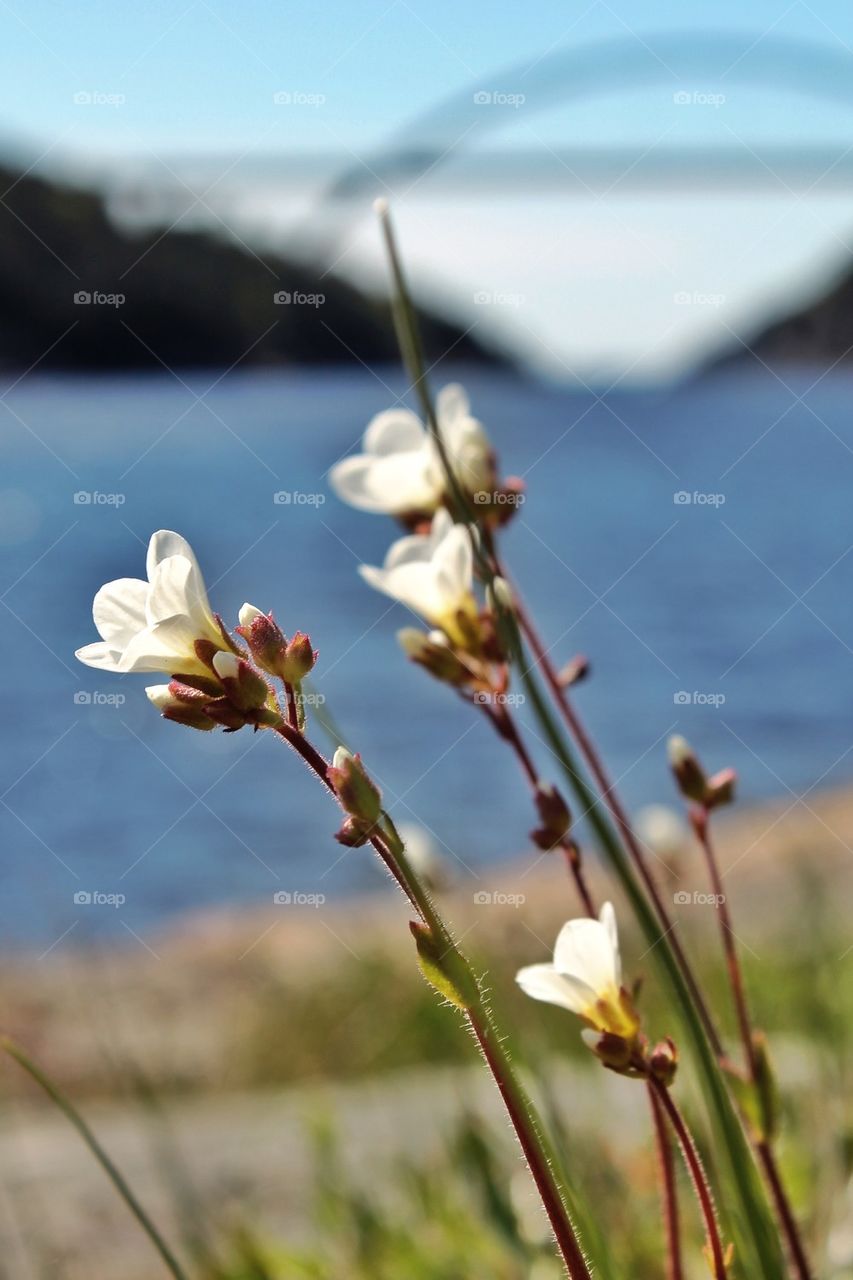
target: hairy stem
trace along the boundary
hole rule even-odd
[[[501,1096],[545,1208],[570,1280],[592,1280],[576,1234],[563,1193],[554,1173],[554,1164],[532,1103],[515,1075],[497,1029],[486,1005],[479,983],[426,889],[421,883],[408,862],[403,844],[391,819],[386,814],[384,828],[370,836],[371,844],[425,924],[444,955],[452,954],[465,976],[465,1013]],[[319,752],[301,735],[284,722],[274,730],[293,748],[334,795],[334,790],[328,776],[328,764]]]
[[[681,1148],[685,1163],[693,1183],[704,1221],[715,1280],[727,1280],[727,1267],[712,1194],[698,1150],[685,1120],[666,1087],[654,1078],[649,1078],[649,1085],[671,1125]]]
[[[707,809],[696,807],[690,811],[691,822],[704,854],[713,891],[716,898],[722,945],[741,1039],[750,1079],[755,1087],[758,1080],[758,1064],[756,1056],[754,1029],[723,879],[710,829],[710,815]],[[764,1134],[754,1138],[755,1148],[772,1196],[788,1247],[794,1273],[799,1280],[812,1280],[812,1272],[792,1207],[770,1142]]]
[[[667,1244],[667,1280],[684,1280],[681,1249],[678,1202],[672,1149],[666,1124],[666,1117],[652,1085],[647,1083],[660,1168],[661,1188]]]

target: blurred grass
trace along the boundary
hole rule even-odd
[[[186,937],[165,965],[131,952],[120,964],[84,956],[67,970],[5,972],[0,981],[12,1029],[80,1102],[107,1100],[139,1115],[139,1080],[172,1110],[192,1095],[222,1101],[244,1091],[268,1098],[283,1088],[305,1095],[305,1116],[317,1112],[312,1086],[324,1082],[357,1083],[391,1081],[411,1067],[420,1082],[418,1126],[400,1133],[402,1151],[360,1162],[326,1120],[315,1117],[298,1243],[282,1243],[274,1215],[252,1194],[211,1194],[210,1186],[166,1188],[172,1206],[189,1199],[210,1237],[199,1227],[190,1241],[194,1280],[544,1280],[557,1275],[542,1218],[497,1104],[452,1122],[435,1113],[440,1141],[427,1153],[414,1135],[431,1126],[430,1072],[443,1089],[443,1068],[469,1067],[471,1081],[483,1084],[473,1042],[416,972],[400,905],[391,901],[375,916],[360,907],[342,908],[326,922],[344,946],[333,945],[311,918],[288,920],[268,935],[264,918],[226,938]],[[752,878],[738,883],[731,902],[755,1019],[768,1032],[783,1091],[782,1164],[817,1254],[821,1277],[853,1276],[853,1243],[848,1262],[827,1258],[827,1241],[837,1238],[853,1164],[850,1051],[853,1004],[846,876],[816,843],[788,844],[784,857],[757,863]],[[518,966],[548,957],[558,923],[571,912],[570,895],[554,865],[546,865],[540,885],[525,879],[528,900],[521,908],[474,910],[471,890],[449,896],[448,912],[492,992],[516,1061],[536,1076],[543,1108],[570,1131],[569,1151],[590,1203],[600,1208],[615,1262],[610,1280],[661,1275],[656,1167],[641,1086],[605,1076],[580,1042],[577,1023],[560,1010],[526,1000],[512,981]],[[685,908],[685,939],[736,1055],[729,998],[712,909]],[[654,1038],[674,1029],[655,982],[646,981],[639,998],[647,1032]],[[55,1263],[56,1280],[112,1280],[114,1260]],[[601,1123],[601,1096],[608,1087],[638,1113],[629,1133]],[[636,937],[625,931],[626,972],[641,977],[649,964]],[[550,1069],[556,1059],[580,1069],[581,1089],[570,1097]],[[679,1172],[691,1252],[698,1256],[698,1227],[683,1175]],[[678,1087],[701,1132],[702,1118],[686,1072]],[[158,1180],[164,1183],[171,1161],[162,1143],[155,1155]],[[25,1083],[5,1073],[5,1086],[30,1104]],[[138,1272],[123,1266],[128,1280],[154,1275],[141,1261]],[[259,1162],[258,1179],[275,1178],[275,1167]],[[281,1160],[294,1135],[281,1132]],[[713,1170],[715,1154],[704,1141],[704,1155]]]

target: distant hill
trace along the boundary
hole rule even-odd
[[[36,363],[44,370],[120,370],[210,366],[223,369],[240,360],[241,366],[396,361],[398,355],[388,308],[340,280],[284,258],[253,254],[230,241],[207,234],[158,229],[135,237],[110,221],[100,196],[0,168],[0,368],[25,370]],[[435,315],[422,313],[425,348],[433,360],[452,348],[454,359],[489,362],[498,358],[461,329]]]
[[[744,334],[745,347],[741,342],[733,342],[704,364],[700,370],[701,374],[724,368],[750,364],[762,361],[770,365],[797,362],[827,367],[843,359],[853,363],[853,269],[845,274],[823,295],[760,329],[756,334]]]

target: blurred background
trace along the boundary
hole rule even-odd
[[[327,484],[330,466],[356,448],[371,416],[411,397],[396,352],[372,199],[389,198],[421,315],[433,387],[462,380],[508,474],[523,477],[527,497],[506,534],[506,554],[560,663],[583,651],[593,667],[577,698],[633,808],[673,803],[665,738],[684,732],[711,766],[735,765],[746,814],[729,832],[728,865],[754,899],[744,936],[759,969],[769,950],[773,871],[795,863],[802,926],[788,936],[792,991],[812,929],[825,933],[827,984],[838,979],[846,926],[824,919],[824,863],[843,876],[850,851],[853,424],[853,11],[841,3],[541,3],[522,14],[515,6],[393,0],[279,6],[262,0],[72,6],[8,0],[0,61],[0,657],[5,675],[0,759],[1,912],[9,1019],[84,1096],[113,1097],[115,1061],[141,1062],[170,1093],[264,1089],[466,1058],[409,969],[402,939],[394,1020],[373,1004],[388,950],[352,933],[354,909],[393,935],[399,907],[364,852],[340,850],[326,800],[262,737],[194,734],[162,723],[144,700],[143,679],[115,679],[77,664],[73,650],[95,638],[90,599],[105,580],[142,574],[149,533],[176,527],[197,549],[215,606],[229,622],[247,599],[313,638],[324,705],[372,766],[393,812],[443,869],[460,911],[508,987],[516,959],[542,959],[567,905],[549,903],[552,868],[528,855],[529,803],[511,760],[468,710],[396,653],[394,634],[408,616],[359,581],[357,564],[381,562],[395,526],[342,507]],[[111,1210],[65,1213],[44,1261],[17,1213],[45,1150],[63,1190],[80,1175],[58,1132],[26,1113],[4,1133],[14,1170],[7,1212],[19,1275],[66,1274],[126,1243],[120,1225],[96,1246],[85,1223]],[[345,1230],[380,1249],[292,1275],[499,1275],[490,1235],[475,1258],[452,1252],[471,1226],[447,1214],[447,1259],[431,1271],[381,1236],[356,1191]],[[516,1207],[502,1201],[468,1111],[457,1136],[479,1174],[495,1233],[510,1232],[520,1274],[553,1275]],[[671,829],[661,856],[681,890],[702,887]],[[305,979],[321,943],[338,964],[319,1005]],[[529,898],[531,912],[473,910],[498,885]],[[405,1212],[439,1212],[422,1170]],[[244,1186],[232,1169],[221,1176],[243,1230]],[[561,1025],[536,1011],[528,1034],[561,1041]],[[328,1175],[329,1137],[319,1121],[310,1147]],[[633,1220],[624,1225],[635,1269],[648,1257]],[[325,1209],[320,1199],[289,1214],[288,1230]],[[828,1013],[819,1034],[840,1035]]]

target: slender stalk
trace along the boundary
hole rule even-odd
[[[428,927],[444,956],[452,954],[465,979],[465,1013],[501,1096],[549,1218],[558,1248],[571,1280],[592,1280],[576,1234],[563,1193],[553,1171],[554,1165],[533,1105],[513,1071],[500,1035],[486,1006],[480,986],[429,894],[408,863],[403,844],[389,816],[385,815],[385,828],[371,835],[370,842],[412,905]],[[328,775],[328,763],[301,733],[293,731],[290,725],[283,723],[274,730],[293,748],[334,795],[334,791]]]
[[[541,778],[523,740],[515,720],[505,705],[499,704],[493,708],[490,704],[482,704],[498,733],[512,748],[531,787],[534,796],[541,784]],[[577,891],[587,915],[594,918],[597,914],[592,896],[586,880],[578,847],[567,834],[558,844],[563,853],[567,867],[574,880]]]
[[[597,787],[601,799],[607,807],[616,825],[623,843],[648,894],[662,927],[666,931],[710,1041],[718,1057],[723,1053],[720,1038],[698,982],[674,927],[674,919],[665,904],[637,837],[596,746],[572,704],[544,645],[520,596],[516,594],[516,610],[520,626],[530,645],[536,665],[540,668],[557,707],[586,764]],[[504,568],[495,555],[496,570],[505,576]]]
[[[757,1067],[752,1028],[741,967],[732,926],[731,915],[724,890],[722,877],[710,836],[709,814],[705,808],[693,807],[690,812],[691,823],[704,854],[716,902],[721,938],[744,1054],[751,1079],[755,1082]]]
[[[658,1153],[661,1181],[661,1188],[667,1244],[667,1280],[684,1280],[681,1249],[678,1200],[672,1149],[666,1125],[666,1117],[652,1085],[648,1083],[648,1090]]]
[[[758,1082],[758,1063],[756,1055],[754,1029],[723,879],[710,829],[710,814],[705,807],[693,807],[690,812],[691,823],[704,854],[713,891],[716,897],[721,939],[741,1039],[750,1079],[755,1087]],[[754,1138],[755,1148],[769,1187],[786,1240],[793,1268],[798,1280],[812,1280],[812,1272],[792,1207],[780,1173],[773,1148],[766,1135],[760,1134]]]
[[[581,816],[587,817],[630,903],[651,951],[672,989],[697,1060],[705,1095],[723,1142],[741,1210],[731,1219],[743,1256],[749,1255],[754,1275],[767,1280],[780,1280],[785,1269],[774,1224],[760,1185],[746,1139],[721,1070],[714,1027],[679,942],[673,937],[674,923],[665,925],[636,880],[633,870],[643,871],[625,851],[602,806],[584,777],[528,663],[516,615],[501,608],[498,619],[499,628],[547,742],[556,757],[581,808]],[[456,519],[472,525],[477,519],[448,459],[430,397],[416,319],[391,224],[386,202],[377,207],[394,282],[394,315],[401,352],[441,460],[449,491],[449,505]],[[482,579],[487,585],[494,580],[495,566],[482,547],[482,539],[472,535],[473,552]]]
[[[151,1241],[174,1280],[189,1280],[172,1251],[116,1166],[81,1115],[68,1098],[48,1076],[33,1062],[22,1048],[9,1038],[3,1036],[0,1040],[0,1047],[20,1065],[41,1088],[75,1128]]]
[[[667,1117],[677,1138],[699,1202],[706,1230],[715,1280],[727,1280],[727,1269],[725,1255],[719,1230],[713,1197],[698,1150],[688,1127],[669,1091],[662,1083],[650,1077],[649,1086]]]

